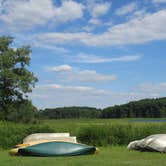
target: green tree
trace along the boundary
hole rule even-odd
[[[31,92],[34,86],[37,81],[37,79],[32,72],[28,70],[28,66],[30,65],[30,56],[31,50],[29,46],[23,46],[19,48],[12,48],[11,45],[13,42],[13,37],[3,36],[1,37],[0,38],[0,109],[1,115],[4,115],[4,117],[9,114],[11,109],[11,104],[13,107],[13,103],[16,103],[16,106],[20,106],[18,105],[27,98],[27,93]]]

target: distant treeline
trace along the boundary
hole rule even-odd
[[[129,103],[117,106],[109,107],[102,110],[101,117],[104,118],[153,118],[166,117],[166,98],[160,98],[156,99],[146,99],[138,101],[133,102],[129,102]]]
[[[166,96],[165,98],[151,99],[147,99],[136,101],[130,102],[126,104],[121,105],[117,105],[110,107],[109,107],[102,109],[93,108],[89,107],[69,107],[45,109],[40,111],[41,115],[43,118],[54,119],[58,119],[77,118],[153,118],[166,117]]]
[[[99,109],[88,107],[63,107],[61,108],[54,108],[48,109],[48,108],[44,110],[41,110],[41,116],[44,117],[48,118],[49,119],[62,119],[79,118],[100,118],[101,116],[101,110]]]

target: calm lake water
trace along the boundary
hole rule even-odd
[[[136,120],[130,120],[130,122],[157,122],[155,123],[160,122],[166,122],[166,119],[140,119]]]

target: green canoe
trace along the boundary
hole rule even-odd
[[[18,154],[22,155],[31,156],[72,156],[79,155],[92,154],[96,152],[96,148],[93,146],[89,146],[82,144],[73,143],[67,142],[45,142],[47,143],[42,143],[30,146],[23,148],[19,148],[18,153]]]

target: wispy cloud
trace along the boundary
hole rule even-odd
[[[145,83],[141,84],[138,88],[140,91],[149,93],[154,94],[158,94],[158,95],[162,93],[166,93],[166,82],[163,82],[159,83]]]
[[[124,23],[110,27],[109,30],[101,34],[95,34],[82,32],[78,33],[48,33],[40,34],[36,36],[34,36],[35,40],[40,41],[38,42],[48,43],[56,45],[71,44],[84,44],[90,46],[106,46],[134,44],[140,44],[156,40],[161,40],[166,39],[166,10],[161,10],[157,12],[152,14],[147,14],[142,18],[135,18],[125,23]]]
[[[61,66],[47,67],[46,70],[51,72],[55,72],[58,80],[63,82],[78,83],[95,83],[106,82],[115,81],[117,78],[118,77],[114,74],[110,75],[106,74],[102,74],[97,72],[93,70],[79,70],[76,68],[69,65],[59,65]]]
[[[37,86],[36,90],[37,89],[42,90],[42,89],[47,90],[73,90],[83,92],[94,90],[94,88],[85,86],[66,86],[58,84],[44,84],[46,85],[41,85]]]
[[[41,107],[46,108],[51,107],[74,106],[90,106],[102,108],[117,104],[122,104],[130,101],[142,99],[146,98],[150,98],[163,97],[166,92],[166,83],[164,82],[162,83],[155,84],[149,83],[143,84],[139,86],[132,90],[119,92],[115,92],[109,89],[98,89],[93,87],[85,86],[66,86],[58,84],[51,84],[39,85],[34,91],[30,97],[32,98],[35,104],[41,108]]]
[[[108,82],[114,81],[118,78],[117,77],[116,75],[112,75],[97,73],[96,71],[92,70],[84,70],[80,71],[75,71],[69,74],[67,78],[66,76],[67,81],[74,82],[82,82],[91,83],[95,82],[93,83]]]
[[[36,41],[34,41],[31,39],[26,39],[30,41],[28,42],[32,44],[30,45],[34,48],[38,48],[42,49],[40,48],[44,49],[42,48],[49,50],[56,51],[54,52],[59,52],[65,54],[66,53],[70,53],[70,50],[66,49],[66,48],[54,45],[49,44]]]
[[[166,3],[166,0],[153,0],[154,3]]]
[[[102,24],[101,20],[94,18],[91,19],[87,22],[94,25],[101,25]]]
[[[141,18],[145,17],[147,13],[145,8],[142,8],[144,9],[134,11],[132,15],[128,16],[128,18],[139,18],[137,17]]]
[[[98,17],[107,13],[109,10],[111,6],[111,3],[105,2],[107,3],[100,3],[96,4],[98,3],[94,4],[94,5],[91,10],[91,13],[93,17]]]
[[[2,4],[3,0],[0,0],[0,15],[2,11]]]
[[[132,12],[137,8],[137,4],[134,2],[131,3],[126,5],[121,7],[122,8],[118,8],[115,12],[115,14],[120,16],[125,15]]]
[[[83,5],[74,1],[62,1],[62,5],[58,7],[54,5],[52,0],[40,0],[28,1],[16,0],[10,1],[12,0],[8,0],[4,1],[0,8],[4,11],[4,12],[0,14],[0,21],[4,22],[9,29],[16,30],[25,30],[33,28],[33,27],[46,25],[49,21],[57,24],[65,22],[74,20],[82,17],[83,15],[83,9],[84,9]]]
[[[75,61],[79,62],[80,63],[103,63],[118,62],[127,62],[139,60],[142,56],[138,55],[129,55],[117,57],[111,58],[107,58],[103,57],[90,54],[80,53],[79,53],[75,59]]]
[[[45,68],[49,71],[58,72],[67,72],[72,71],[72,67],[70,65],[64,64],[66,65],[62,65],[53,67],[49,67]]]
[[[62,1],[62,6],[58,8],[56,8],[55,12],[55,16],[56,20],[60,22],[65,22],[70,21],[80,18],[84,17],[83,16],[83,12],[84,6],[82,4],[75,1],[69,0],[71,1]]]
[[[31,99],[33,99],[34,104],[40,108],[46,108],[64,106],[96,106],[101,104],[101,102],[102,96],[106,96],[109,94],[108,91],[107,91],[103,89],[97,89],[92,87],[86,86],[71,86],[56,84],[44,84],[46,85],[41,85],[37,86],[33,92],[30,96]],[[100,103],[100,104],[96,104],[99,103]]]

